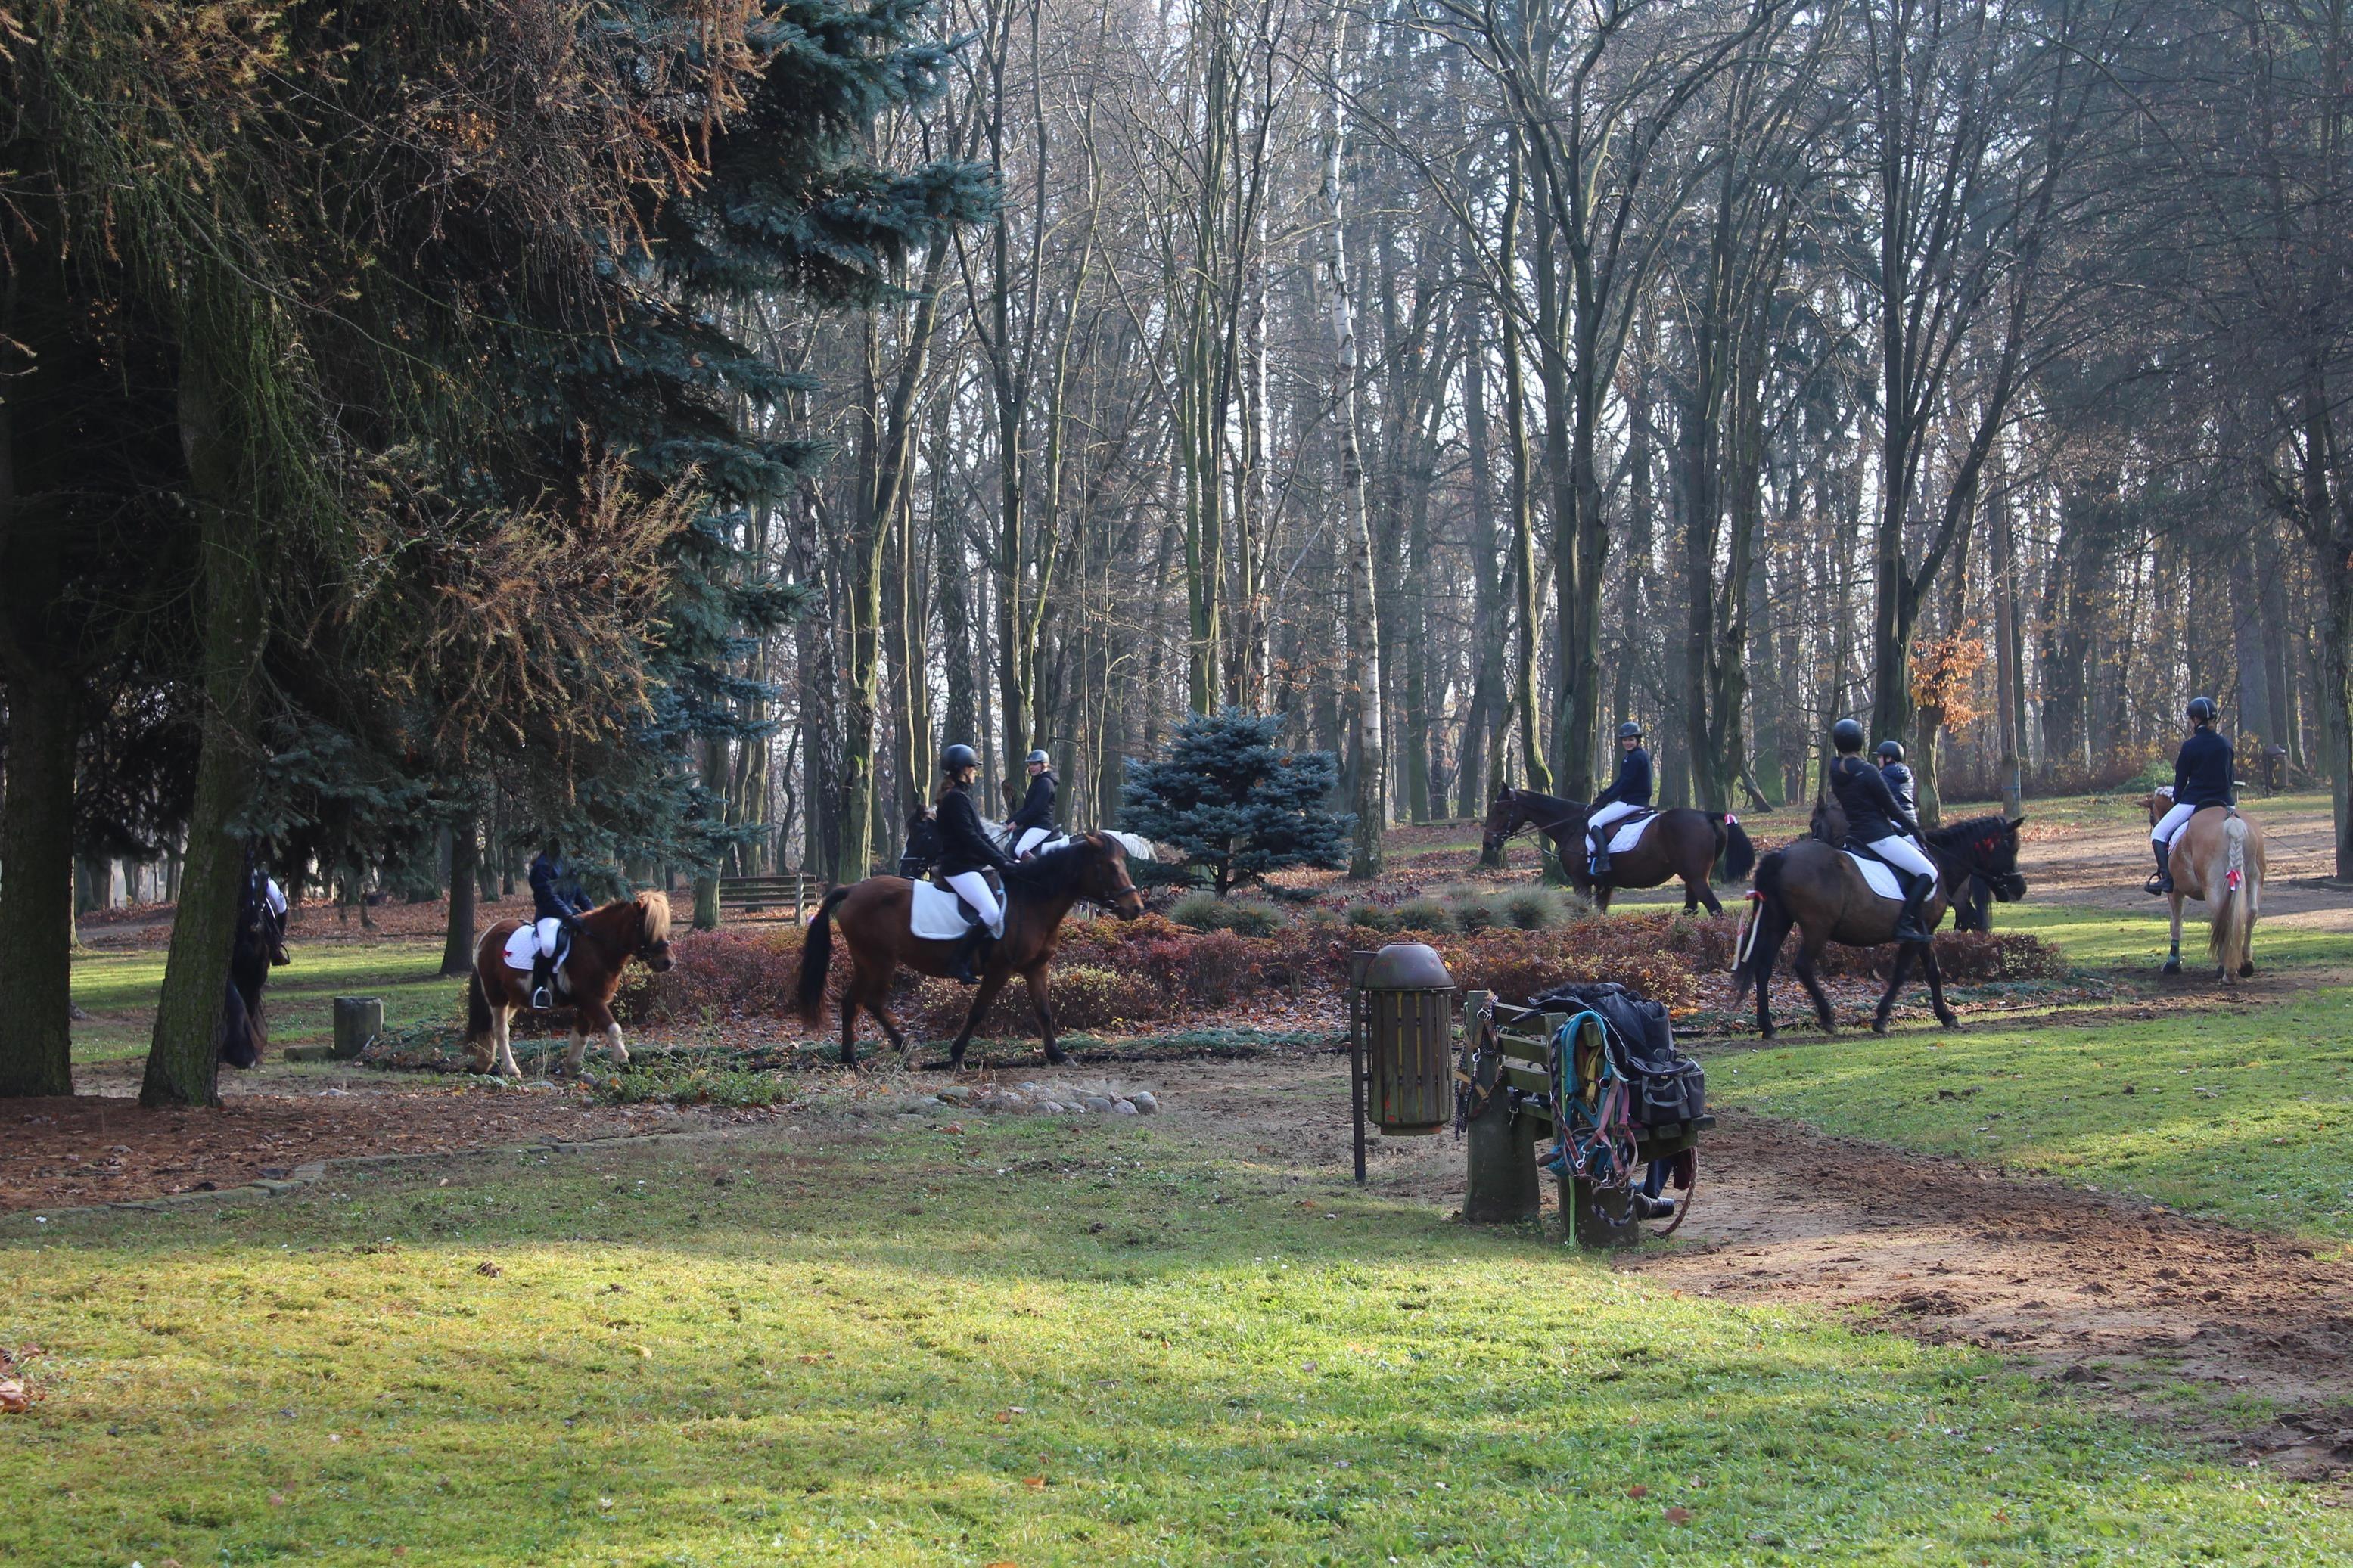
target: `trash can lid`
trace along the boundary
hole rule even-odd
[[[1396,943],[1380,948],[1366,970],[1362,984],[1366,989],[1388,991],[1451,989],[1455,984],[1437,951],[1424,943]]]

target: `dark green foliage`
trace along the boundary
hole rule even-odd
[[[1188,863],[1207,868],[1220,898],[1235,886],[1291,867],[1336,868],[1345,862],[1354,817],[1326,808],[1338,773],[1329,752],[1293,752],[1279,746],[1281,721],[1229,708],[1215,714],[1190,717],[1179,727],[1166,762],[1129,760],[1120,826],[1184,851]]]

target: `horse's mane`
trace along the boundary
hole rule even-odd
[[[650,889],[637,895],[634,900],[639,910],[642,922],[642,937],[645,943],[650,944],[667,942],[670,933],[671,913],[666,892]]]
[[[1513,791],[1524,803],[1534,802],[1567,812],[1584,812],[1589,809],[1588,803],[1566,798],[1523,787]]]
[[[1947,826],[1926,830],[1923,837],[1928,846],[1934,848],[1957,852],[1970,840],[1989,835],[2000,835],[2008,830],[2009,819],[1998,814],[1971,818]]]
[[[1090,835],[1074,836],[1069,842],[1020,861],[1004,876],[1009,887],[1018,884],[1028,889],[1050,896],[1074,889],[1092,857],[1099,853],[1102,841]]]

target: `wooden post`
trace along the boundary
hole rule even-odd
[[[1361,984],[1374,956],[1370,952],[1353,951],[1348,953],[1348,984],[1347,1002],[1351,1062],[1351,1093],[1355,1180],[1361,1185],[1367,1182],[1365,1123],[1366,1061],[1365,1020],[1365,994]]]
[[[368,1044],[384,1032],[384,1008],[382,999],[340,996],[333,999],[333,1040],[330,1052],[331,1059],[348,1060],[357,1058]]]

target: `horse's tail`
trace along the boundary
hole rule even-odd
[[[2247,825],[2234,810],[2224,823],[2225,842],[2221,894],[2216,898],[2210,884],[2213,912],[2210,928],[2210,950],[2219,967],[2233,969],[2247,949],[2259,894],[2255,875],[2246,858]]]
[[[1715,824],[1716,842],[1716,859],[1721,881],[1737,883],[1747,879],[1756,865],[1756,858],[1752,843],[1735,816],[1727,812]]]
[[[798,1017],[805,1027],[815,1028],[824,1020],[826,984],[832,943],[831,922],[834,909],[848,896],[849,889],[839,888],[826,895],[809,926],[803,947],[797,996]]]
[[[1743,934],[1746,949],[1736,953],[1736,984],[1731,1005],[1736,1008],[1745,998],[1751,984],[1759,983],[1768,972],[1792,923],[1781,895],[1784,852],[1776,849],[1755,862],[1755,906],[1746,930]]]
[[[470,1039],[479,1039],[491,1031],[492,1020],[478,966],[470,973],[468,985],[468,1036]]]

